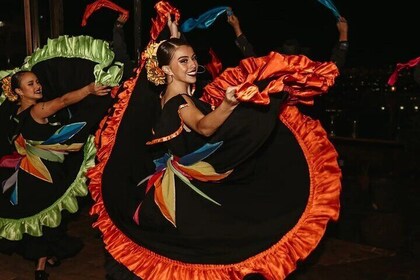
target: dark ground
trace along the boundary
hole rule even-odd
[[[335,224],[328,230],[326,235],[318,247],[304,263],[300,264],[298,268],[288,279],[293,280],[345,279],[370,280],[420,280],[419,236],[413,236],[411,243],[396,249],[387,249],[345,240],[336,237],[342,226],[340,222]],[[73,258],[64,260],[60,266],[47,269],[51,280],[105,280],[105,272],[103,268],[104,254],[102,244],[97,231],[90,226],[94,219],[88,215],[89,205],[85,205],[81,210],[78,216],[69,226],[71,235],[80,236],[84,240],[85,246],[79,254]],[[33,273],[34,266],[32,262],[24,259],[18,255],[6,255],[0,254],[0,280],[28,280],[33,279]]]
[[[411,130],[408,137],[413,143],[405,141],[402,147],[399,142],[337,137],[332,139],[340,156],[339,161],[343,172],[340,217],[338,221],[330,223],[324,236],[316,250],[289,276],[286,280],[420,280],[420,187],[419,162],[417,158],[420,153],[419,148],[420,131],[416,134]],[[88,214],[91,204],[90,197],[81,200],[81,209],[69,226],[70,234],[82,238],[85,245],[81,252],[73,258],[63,260],[61,266],[47,269],[51,280],[105,280],[104,261],[104,251],[99,232],[91,226],[95,219]],[[8,255],[0,254],[0,280],[31,280],[34,276],[34,265],[32,261],[26,260],[19,255]]]

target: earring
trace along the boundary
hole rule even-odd
[[[198,65],[197,68],[197,74],[201,74],[206,72],[206,68],[202,65]]]

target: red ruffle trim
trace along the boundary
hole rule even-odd
[[[327,224],[331,219],[336,220],[339,214],[339,196],[341,188],[341,172],[337,163],[337,154],[320,123],[302,115],[295,107],[286,107],[280,116],[283,123],[288,126],[295,136],[303,150],[310,168],[310,195],[307,207],[297,225],[276,244],[267,250],[242,262],[229,265],[201,265],[184,263],[164,257],[136,244],[126,236],[114,225],[107,212],[102,199],[101,188],[101,176],[112,149],[118,127],[130,97],[129,93],[121,92],[120,101],[116,104],[113,116],[108,119],[107,126],[102,132],[102,146],[98,151],[98,164],[88,172],[88,176],[91,180],[89,188],[95,203],[91,210],[91,215],[98,215],[97,221],[93,226],[99,228],[103,235],[103,240],[109,253],[116,259],[141,278],[148,279],[209,279],[213,280],[222,279],[240,280],[249,273],[259,273],[268,279],[283,279],[295,269],[298,261],[305,259],[317,245],[325,232]],[[130,85],[134,86],[134,82]]]
[[[113,258],[122,264],[139,277],[150,280],[173,279],[220,280],[224,279],[241,280],[246,275],[252,273],[259,273],[267,279],[279,280],[284,278],[296,269],[297,262],[305,259],[317,246],[324,234],[329,221],[338,219],[340,206],[341,172],[337,162],[337,154],[320,123],[300,113],[296,107],[286,106],[280,115],[280,119],[290,130],[295,136],[303,151],[309,166],[310,182],[310,194],[307,206],[298,223],[272,247],[239,263],[224,265],[191,264],[173,260],[153,252],[137,244],[130,239],[114,225],[107,212],[102,198],[101,181],[103,172],[115,143],[115,138],[133,89],[137,81],[140,71],[144,64],[143,62],[137,72],[137,76],[125,82],[123,91],[119,95],[119,100],[114,106],[113,114],[103,122],[100,129],[100,145],[97,152],[98,164],[87,173],[90,180],[89,190],[94,201],[90,214],[99,216],[93,226],[98,228],[102,233],[106,248]],[[276,84],[276,90],[280,84]]]
[[[103,240],[109,253],[117,260],[138,276],[144,279],[195,279],[199,280],[208,279],[214,280],[221,279],[239,280],[249,273],[259,273],[268,279],[283,279],[296,269],[297,262],[306,258],[316,247],[324,235],[328,221],[338,219],[340,205],[339,198],[341,187],[341,172],[337,163],[337,154],[320,123],[303,115],[294,107],[287,107],[281,114],[281,121],[292,131],[302,148],[308,163],[310,174],[310,195],[306,209],[295,227],[290,231],[277,243],[267,250],[242,262],[229,265],[204,265],[184,263],[170,259],[155,253],[135,243],[126,236],[114,225],[107,212],[102,199],[100,178],[111,150],[111,146],[103,146],[100,153],[99,164],[88,174],[91,179],[90,190],[95,203],[91,210],[91,215],[98,215],[98,219],[94,226],[99,228],[103,235]],[[105,133],[114,135],[117,127],[108,125]],[[124,105],[129,100],[128,94],[120,104]]]

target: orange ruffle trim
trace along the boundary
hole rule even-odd
[[[123,84],[123,89],[119,94],[119,100],[114,106],[112,114],[102,122],[97,134],[100,138],[97,154],[98,162],[88,173],[90,180],[89,190],[94,201],[90,214],[99,216],[93,226],[101,230],[106,248],[113,258],[125,266],[136,275],[146,280],[176,279],[205,280],[241,280],[246,274],[259,273],[267,279],[272,280],[284,279],[296,268],[297,262],[305,259],[317,246],[324,234],[329,221],[338,219],[340,206],[341,172],[337,162],[337,153],[319,122],[301,114],[295,106],[286,106],[281,110],[280,119],[295,136],[303,151],[309,167],[310,181],[310,194],[306,208],[297,224],[275,244],[268,249],[239,263],[220,265],[190,264],[170,259],[140,246],[129,238],[114,225],[105,208],[101,190],[101,178],[114,145],[117,132],[140,72],[144,65],[144,60],[137,71],[137,75]],[[292,99],[299,99],[305,103],[310,103],[311,96],[325,92],[339,73],[331,64],[314,63],[301,56],[286,57],[286,65],[289,58],[298,62],[286,77],[282,71],[272,74],[278,78],[268,87],[267,94],[289,87]],[[260,64],[254,64],[254,58],[244,60],[245,65],[250,63],[256,67],[249,68],[248,74],[223,74],[207,89],[205,98],[212,99],[211,104],[217,104],[225,91],[217,87],[217,83],[223,84],[223,79],[242,76],[249,86],[243,86],[244,91],[254,91],[247,99],[253,102],[257,99],[265,100],[269,97],[252,88],[251,83],[268,77],[261,70]],[[269,60],[274,63],[278,58],[277,54],[271,54],[277,59],[271,60],[267,57],[256,60],[260,62]],[[305,67],[296,72],[296,67],[306,66],[310,65],[305,71]],[[224,71],[241,72],[241,68]],[[250,72],[254,74],[252,79],[246,78]],[[215,87],[213,93],[210,87]],[[279,68],[284,64],[278,63]],[[311,66],[318,66],[311,70]],[[238,81],[231,81],[233,85]]]

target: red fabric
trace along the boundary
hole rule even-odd
[[[211,61],[207,64],[205,66],[208,71],[209,71],[213,78],[213,79],[217,77],[220,73],[222,70],[222,63],[213,50],[213,49],[210,48],[209,53],[211,57]]]
[[[98,217],[93,226],[98,228],[103,234],[103,240],[109,253],[132,272],[143,279],[155,280],[166,279],[185,279],[198,280],[205,279],[220,280],[224,279],[239,280],[251,273],[259,273],[268,280],[283,280],[295,269],[298,262],[306,258],[316,247],[324,234],[329,220],[338,220],[340,207],[341,171],[337,162],[337,153],[319,122],[304,115],[294,106],[285,106],[281,111],[279,118],[287,126],[297,139],[307,160],[310,176],[310,193],[307,206],[298,223],[284,236],[270,248],[242,262],[223,265],[199,264],[185,263],[167,258],[137,244],[124,234],[112,221],[108,214],[102,198],[101,179],[116,140],[117,131],[144,63],[143,60],[136,76],[124,83],[124,89],[119,95],[119,100],[114,106],[113,114],[109,116],[101,129],[101,139],[97,154],[98,163],[87,172],[90,179],[89,189],[94,202],[90,212]],[[313,96],[326,92],[338,74],[337,68],[331,63],[317,63],[303,57],[293,56],[283,56],[273,53],[265,57],[245,59],[238,67],[227,70],[206,88],[203,99],[217,106],[223,98],[225,86],[240,83],[238,98],[243,102],[268,103],[268,94],[287,88],[293,98],[301,102],[311,104]],[[253,84],[254,80],[276,77],[261,93]],[[155,23],[163,23],[165,19],[157,18]]]
[[[94,2],[86,6],[86,7],[82,20],[81,26],[85,26],[87,23],[87,19],[96,11],[104,7],[114,10],[122,14],[124,14],[128,16],[129,12],[125,9],[122,8],[109,0],[98,0]]]
[[[18,153],[15,150],[12,154],[8,155],[6,155],[0,158],[0,168],[16,168],[16,165],[17,167],[19,162],[22,158],[22,156]]]
[[[151,37],[152,40],[155,41],[160,33],[166,25],[167,23],[167,15],[168,13],[172,15],[174,15],[175,19],[174,20],[178,22],[180,18],[180,14],[179,10],[171,6],[168,2],[164,1],[158,1],[160,2],[156,3],[154,7],[157,13],[156,19],[152,19],[152,25],[150,33]]]
[[[411,60],[406,63],[398,63],[395,70],[394,71],[389,78],[388,83],[391,86],[393,86],[396,82],[398,78],[398,74],[402,69],[406,68],[410,68],[415,66],[420,63],[420,57],[418,57],[416,58]]]
[[[262,57],[252,57],[243,59],[237,67],[228,68],[211,83],[204,88],[204,93],[201,99],[206,102],[218,106],[222,101],[224,97],[226,88],[230,86],[239,86],[235,97],[242,102],[252,102],[260,104],[268,104],[269,100],[269,94],[278,92],[284,90],[288,90],[290,99],[294,104],[299,103],[308,105],[312,105],[314,96],[324,93],[334,84],[335,79],[339,74],[338,70],[335,64],[331,62],[321,62],[313,61],[302,55],[284,55],[274,52],[272,52],[267,55]],[[271,82],[260,92],[254,83],[266,79],[271,79]]]

